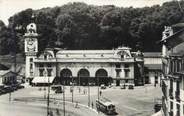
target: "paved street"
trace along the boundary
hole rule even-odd
[[[145,86],[137,87],[136,86],[134,90],[129,90],[127,89],[125,90],[118,87],[112,88],[108,88],[104,90],[100,90],[102,91],[102,96],[107,98],[111,100],[111,101],[115,103],[118,116],[149,116],[154,113],[154,108],[153,110],[154,103],[154,99],[159,98],[160,98],[161,94],[161,91],[159,87],[155,87],[151,85],[147,85]],[[46,115],[46,101],[44,101],[44,95],[48,94],[46,92],[43,88],[42,86],[40,91],[40,87],[29,87],[24,89],[16,91],[17,92],[12,93],[12,99],[13,99],[17,100],[13,102],[4,102],[9,100],[9,96],[8,94],[0,96],[0,103],[1,101],[0,108],[0,116],[4,116],[2,112],[1,113],[2,109],[4,112],[13,111],[16,113],[14,110],[18,110],[17,113],[21,111],[22,112],[31,112],[30,115],[31,116],[32,112],[34,112],[34,116],[37,114],[37,115],[42,116]],[[104,115],[102,114],[98,114],[94,110],[90,109],[87,107],[88,103],[88,94],[87,92],[88,88],[86,87],[80,87],[80,94],[79,91],[79,87],[75,87],[74,92],[74,104],[71,103],[72,97],[71,98],[72,95],[70,91],[70,87],[66,87],[66,100],[71,102],[67,102],[66,109],[70,114],[71,115],[75,116],[87,114],[92,116],[99,115]],[[62,111],[62,104],[63,94],[55,94],[52,90],[51,92],[51,107],[53,107],[53,112],[58,106]],[[97,98],[97,87],[90,87],[90,108],[91,106],[92,101],[95,109],[95,101]],[[79,108],[75,108],[75,106],[77,100],[79,104],[84,104]],[[10,105],[11,103],[11,107],[9,107]],[[23,108],[24,110],[21,109]],[[21,115],[16,115],[19,116]]]

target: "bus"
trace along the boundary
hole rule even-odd
[[[106,98],[101,98],[98,100],[97,98],[96,103],[96,107],[98,111],[102,111],[104,113],[109,115],[114,114],[116,114],[115,106],[111,101]]]

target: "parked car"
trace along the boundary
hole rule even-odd
[[[134,85],[130,85],[129,84],[128,89],[134,89]]]
[[[100,87],[102,89],[106,89],[106,87],[103,83]]]
[[[126,89],[126,85],[124,84],[122,85],[120,85],[120,89]]]
[[[61,89],[57,89],[56,88],[55,93],[63,93],[63,90]]]
[[[17,85],[19,86],[16,88],[21,89],[26,88],[22,85]]]
[[[5,86],[3,90],[5,90],[7,93],[15,91],[14,90],[14,88],[10,86]]]
[[[55,93],[63,93],[63,87],[60,85],[54,85],[50,88],[53,88],[51,89],[55,91]]]
[[[0,89],[0,95],[5,94],[7,92],[3,89]]]

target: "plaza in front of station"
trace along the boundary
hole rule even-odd
[[[115,104],[117,113],[118,113],[117,116],[150,116],[155,113],[154,112],[154,106],[156,99],[160,99],[161,93],[160,85],[154,86],[150,84],[149,85],[141,86],[137,86],[133,88],[135,89],[120,89],[120,87],[110,87],[112,88],[107,87],[106,89],[101,89],[99,90],[103,92],[102,93],[100,97],[104,97],[109,99],[110,100]],[[44,116],[44,114],[46,115],[46,105],[47,103],[45,98],[47,95],[47,87],[35,87],[27,86],[23,89],[22,89],[15,91],[11,93],[11,101],[9,101],[10,94],[1,95],[0,98],[0,109],[6,114],[7,108],[12,105],[11,112],[11,113],[16,115],[14,116],[22,116],[18,114],[15,113],[20,113],[25,111],[32,112],[27,116],[36,115],[33,113],[35,109],[31,109],[31,111],[29,108],[24,110],[28,104],[34,104],[33,108],[40,106],[45,106],[45,109],[41,108],[39,112]],[[82,116],[88,114],[88,116],[95,116],[95,115],[99,116],[104,115],[103,113],[99,113],[96,111],[95,100],[98,99],[98,87],[96,86],[90,86],[90,99],[89,101],[88,87],[86,86],[74,86],[73,99],[73,104],[72,101],[72,94],[70,91],[70,87],[72,86],[65,86],[65,90],[66,110],[67,111],[71,113],[67,115],[74,116]],[[53,109],[54,114],[56,114],[55,112],[57,107],[61,110],[60,115],[63,115],[63,93],[55,93],[51,89],[50,94],[50,106],[52,111]],[[76,107],[76,103],[78,103],[79,108],[74,108]],[[1,111],[1,110],[0,111],[0,116],[3,115]],[[19,109],[17,104],[21,105]],[[94,104],[92,108],[92,103]],[[14,105],[16,106],[14,108],[13,105]],[[19,110],[21,111],[16,111]]]

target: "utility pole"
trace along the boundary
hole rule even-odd
[[[64,112],[63,111],[64,115],[65,116],[65,79],[63,82],[63,110]]]
[[[47,101],[47,116],[50,116],[50,110],[49,106],[50,104],[49,105],[50,100],[49,96],[50,97],[49,93],[50,95],[50,78],[48,76],[48,88]]]
[[[72,90],[71,88],[72,92],[72,104],[73,102],[73,98],[74,86],[73,79],[73,75],[72,77]]]
[[[99,100],[99,77],[97,77],[97,81],[98,91],[98,102]]]
[[[13,68],[15,75],[16,78],[16,46],[17,48],[16,43],[17,43],[16,40],[16,33],[15,32],[16,28],[14,26],[14,22],[15,24],[14,19],[13,17],[11,24],[10,29],[11,27],[11,38],[12,36],[11,40],[12,39],[10,43],[11,43],[11,49],[10,49],[13,54],[13,65],[14,63],[13,67],[14,69]],[[11,84],[11,89],[13,89],[12,86],[13,83],[14,85],[14,79],[12,80],[11,78],[10,82],[11,80],[10,86]],[[12,96],[10,91],[9,94],[9,102],[11,102],[12,97],[11,99]]]
[[[90,91],[89,80],[89,76],[88,78],[88,105],[90,108]]]

